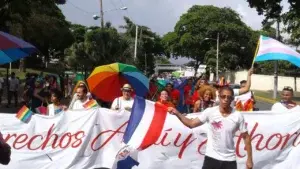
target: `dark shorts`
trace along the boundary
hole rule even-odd
[[[236,161],[222,161],[206,156],[205,155],[204,163],[202,169],[237,169],[237,165]]]

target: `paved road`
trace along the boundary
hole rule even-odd
[[[256,101],[256,107],[260,109],[258,110],[263,110],[261,111],[266,110],[270,110],[273,104],[267,103],[268,102],[264,102],[257,100],[256,99],[257,103]]]

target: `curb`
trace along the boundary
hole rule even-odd
[[[273,104],[277,102],[277,100],[267,98],[255,95],[255,99],[263,101],[268,103]]]

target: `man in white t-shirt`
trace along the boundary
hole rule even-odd
[[[15,73],[13,72],[12,71],[11,76],[9,79],[9,82],[8,86],[9,84],[8,95],[8,103],[7,107],[9,107],[11,103],[12,96],[14,97],[15,103],[15,107],[17,107],[18,101],[18,94],[19,86],[19,82],[18,78],[15,77]]]
[[[220,90],[219,100],[220,98],[220,105],[215,107],[209,108],[207,109],[198,116],[198,118],[190,119],[186,117],[179,112],[174,108],[168,108],[168,111],[172,114],[176,115],[181,122],[186,126],[190,128],[194,128],[206,123],[208,123],[207,144],[205,158],[204,163],[202,169],[237,169],[236,157],[234,140],[236,131],[239,130],[244,141],[248,157],[246,163],[247,169],[251,169],[253,167],[252,154],[251,139],[247,131],[243,115],[239,112],[235,111],[230,105],[234,98],[234,94],[233,90],[229,87],[222,87]]]
[[[87,90],[86,86],[79,86],[76,90],[77,97],[75,102],[74,102],[72,107],[70,108],[73,110],[80,110],[85,109],[84,106],[89,100],[89,98],[87,96]]]
[[[276,103],[272,106],[271,110],[280,111],[287,111],[294,108],[298,106],[294,101],[292,101],[294,95],[293,90],[291,87],[287,86],[283,88],[281,95],[281,101]]]
[[[133,104],[134,100],[131,96],[132,91],[133,91],[132,87],[128,84],[125,84],[121,89],[122,92],[122,96],[115,99],[114,100],[111,106],[111,109],[116,110],[124,110],[131,111]]]

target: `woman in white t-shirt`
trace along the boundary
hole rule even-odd
[[[49,104],[47,108],[47,115],[50,116],[54,116],[59,113],[66,110],[67,108],[67,106],[66,106],[62,104],[61,105],[62,94],[59,90],[55,89],[54,88],[51,92],[51,100],[52,104]]]
[[[293,90],[291,87],[287,86],[283,88],[281,95],[281,101],[274,104],[271,109],[273,111],[287,111],[296,107],[298,107],[298,105],[293,101],[292,100],[294,95]]]
[[[122,96],[115,99],[114,100],[111,106],[111,109],[116,110],[124,110],[131,111],[133,104],[134,100],[131,96],[132,91],[133,91],[132,87],[128,84],[126,84],[121,88],[122,92]]]

